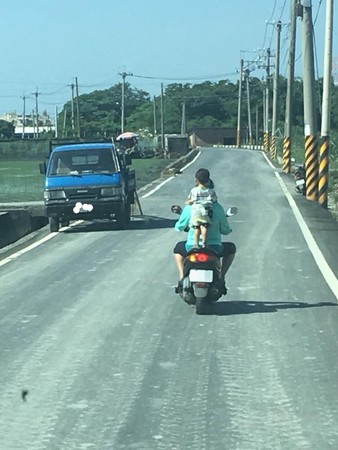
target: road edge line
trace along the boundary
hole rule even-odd
[[[286,186],[279,173],[275,172],[276,177],[279,182],[284,194],[288,201],[296,219],[306,242],[313,257],[316,263],[326,282],[330,288],[337,301],[338,301],[338,281],[335,275],[326,260],[314,238],[299,209],[295,201]]]

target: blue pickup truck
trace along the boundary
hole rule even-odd
[[[51,232],[57,232],[60,226],[67,226],[70,220],[78,220],[107,219],[116,221],[118,228],[123,229],[130,222],[131,206],[135,200],[136,185],[135,176],[135,171],[128,168],[131,163],[130,156],[118,151],[112,142],[82,142],[73,144],[51,145],[48,160],[40,165],[40,173],[45,174],[44,200],[45,204],[45,211],[48,218]]]

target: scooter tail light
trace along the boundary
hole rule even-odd
[[[214,255],[211,255],[203,253],[193,253],[189,255],[188,256],[188,260],[191,262],[203,262],[214,261],[218,258]]]

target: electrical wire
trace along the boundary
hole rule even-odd
[[[237,76],[237,72],[231,72],[231,73],[206,76],[194,77],[165,77],[161,76],[163,77],[156,76],[158,77],[151,76],[139,75],[136,74],[130,75],[137,78],[149,79],[158,80],[181,81],[198,80],[212,79],[226,77],[233,76]]]

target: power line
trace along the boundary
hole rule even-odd
[[[171,77],[149,76],[133,74],[134,77],[139,78],[149,79],[158,80],[180,81],[198,80],[202,80],[215,78],[219,78],[238,75],[237,74],[237,72],[230,72],[232,73],[225,74],[211,75],[207,76],[193,77]]]

